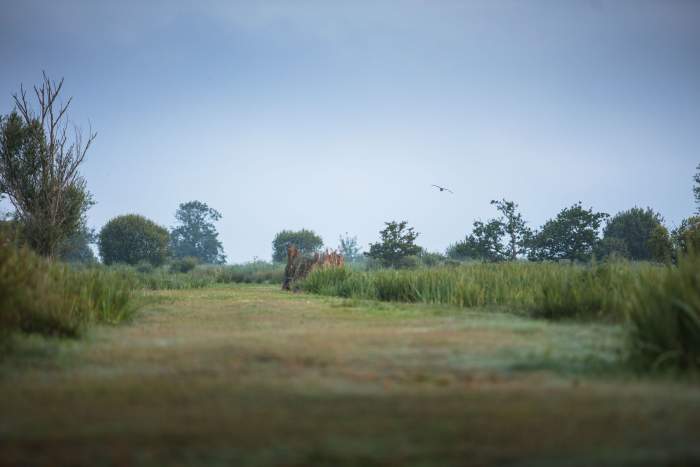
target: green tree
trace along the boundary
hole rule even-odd
[[[697,203],[696,213],[700,215],[700,164],[698,164],[697,168],[697,172],[694,176],[694,185],[693,189],[696,205]]]
[[[595,212],[591,209],[583,209],[580,202],[560,211],[556,218],[548,221],[533,235],[528,256],[530,260],[538,261],[545,260],[558,260],[589,261],[599,238],[598,235],[601,224],[609,215],[605,213]]]
[[[26,91],[21,86],[20,93],[14,95],[15,110],[6,117],[0,117],[0,193],[6,195],[15,210],[14,216],[20,224],[24,240],[39,254],[54,258],[60,243],[79,231],[86,212],[93,203],[85,181],[78,171],[96,134],[90,133],[87,139],[83,140],[79,128],[75,127],[69,133],[67,113],[71,99],[60,105],[58,99],[64,81],[53,82],[44,73],[42,85],[34,87],[39,109],[35,112],[27,97]]]
[[[323,246],[323,239],[311,230],[303,229],[299,231],[284,230],[276,234],[273,240],[272,245],[273,252],[272,257],[273,262],[285,262],[287,258],[287,246],[291,244],[295,245],[299,250],[302,255],[309,255],[319,251]]]
[[[97,259],[90,245],[97,241],[97,236],[93,229],[89,229],[84,223],[78,231],[60,243],[57,249],[57,257],[62,261],[73,263],[96,263]]]
[[[680,225],[678,228],[674,229],[671,235],[673,245],[676,251],[680,253],[686,253],[691,250],[697,253],[700,252],[700,216],[692,216],[682,220]]]
[[[516,260],[518,256],[525,253],[532,234],[521,214],[517,211],[518,205],[514,202],[503,199],[499,200],[492,200],[490,204],[495,206],[497,210],[502,215],[497,218],[489,220],[485,223],[479,220],[473,223],[472,232],[465,239],[450,246],[447,251],[447,255],[453,259],[475,259],[492,262],[507,260]]]
[[[664,225],[658,224],[651,233],[648,242],[648,247],[651,253],[651,259],[658,262],[668,263],[672,260],[673,254],[673,246],[668,229]]]
[[[338,250],[343,256],[345,260],[349,262],[353,262],[357,261],[360,257],[360,249],[356,235],[351,237],[347,232],[344,236],[340,235]]]
[[[147,262],[155,266],[163,264],[168,257],[169,233],[165,228],[142,216],[131,214],[116,217],[109,221],[101,230],[99,234],[98,243],[100,254],[105,264],[123,263],[134,265],[140,262]]]
[[[496,206],[497,210],[502,214],[501,218],[497,220],[502,226],[503,233],[507,238],[507,249],[506,254],[509,260],[515,261],[518,256],[526,252],[527,246],[532,234],[521,214],[517,209],[519,204],[503,199],[499,201],[492,199],[491,204]]]
[[[619,258],[630,259],[630,253],[626,242],[622,239],[615,237],[606,237],[597,242],[594,248],[594,255],[598,258]]]
[[[192,201],[180,204],[175,216],[179,224],[170,234],[172,255],[177,258],[184,258],[188,257],[197,258],[200,262],[208,264],[221,264],[226,261],[226,257],[223,253],[222,243],[218,240],[218,233],[213,223],[221,219],[221,214],[203,202],[197,201]]]
[[[419,234],[413,227],[408,227],[407,221],[396,222],[395,220],[390,222],[385,222],[386,228],[380,231],[381,242],[370,244],[369,252],[364,254],[369,257],[379,261],[383,266],[397,268],[407,265],[410,257],[418,255],[422,248],[414,243]]]
[[[653,234],[663,221],[661,216],[650,208],[644,209],[636,207],[620,212],[610,218],[603,230],[603,245],[615,243],[624,244],[625,256],[633,260],[641,260],[646,261],[655,259],[650,243]],[[604,247],[599,253],[607,256],[608,251]],[[614,243],[612,239],[617,239]]]

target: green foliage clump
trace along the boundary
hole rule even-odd
[[[221,264],[226,261],[226,257],[223,253],[223,247],[218,238],[218,233],[213,223],[221,219],[221,214],[200,201],[192,201],[181,204],[176,212],[176,219],[180,224],[171,231],[171,251],[173,256],[177,258],[193,257],[197,258],[199,262],[207,264]]]
[[[680,255],[687,253],[691,251],[700,252],[700,216],[692,216],[682,220],[681,224],[672,233],[672,240],[677,254]]]
[[[533,236],[530,243],[529,259],[534,261],[551,260],[563,260],[585,262],[591,260],[598,238],[598,231],[603,221],[609,216],[605,213],[595,212],[590,208],[585,210],[580,202],[560,211],[556,218],[548,221]]]
[[[217,283],[249,283],[264,284],[281,284],[284,279],[284,265],[259,261],[255,261],[248,263],[221,267],[217,274]]]
[[[491,219],[485,223],[478,220],[473,223],[472,233],[463,240],[449,247],[447,253],[452,259],[463,260],[470,259],[491,262],[495,262],[503,260],[506,256],[505,248],[502,242],[502,238],[505,233],[504,226],[502,222],[496,219]]]
[[[611,255],[616,255],[639,261],[662,260],[670,250],[670,239],[668,235],[664,239],[663,232],[662,217],[650,208],[644,209],[635,207],[625,211],[618,213],[609,220],[603,230],[603,238],[599,252],[599,256],[603,257]]]
[[[90,323],[116,323],[129,318],[135,312],[131,302],[133,280],[130,276],[98,268],[81,269],[43,259],[25,247],[18,248],[7,242],[0,245],[0,334],[7,336],[13,333],[37,333],[45,335],[76,336]]]
[[[458,260],[470,259],[491,262],[507,260],[513,261],[526,252],[532,234],[526,223],[515,202],[503,199],[490,201],[501,215],[497,218],[489,220],[485,223],[479,220],[473,223],[472,233],[465,237],[465,239],[450,246],[447,250],[447,254],[451,259]]]
[[[98,243],[100,254],[105,264],[123,263],[131,265],[146,261],[155,266],[163,264],[168,256],[169,232],[164,228],[143,216],[131,214],[115,217],[106,224],[99,233]]]
[[[187,273],[195,269],[199,263],[199,259],[197,257],[193,257],[185,257],[173,260],[170,264],[169,268],[170,272],[177,273]]]
[[[539,294],[531,311],[531,315],[548,319],[577,318],[591,318],[620,320],[633,289],[635,282],[640,276],[657,277],[663,273],[663,269],[649,265],[629,263],[625,261],[609,261],[604,263],[585,266],[559,265],[559,274],[552,274],[540,286]]]
[[[350,236],[347,232],[344,236],[340,236],[338,249],[339,253],[343,256],[346,263],[352,263],[356,262],[361,259],[362,256],[360,250],[357,237],[355,236]]]
[[[697,168],[696,166],[697,171],[693,178],[694,183],[693,190],[695,201],[697,205],[696,213],[700,216],[700,164],[698,164]]]
[[[245,264],[225,266],[213,265],[200,265],[190,269],[192,262],[188,259],[187,271],[180,270],[181,260],[177,260],[169,266],[154,267],[151,263],[145,262],[139,263],[135,266],[120,264],[104,267],[106,270],[131,277],[135,288],[140,288],[148,290],[171,290],[194,289],[207,287],[217,284],[239,283],[272,284],[281,284],[284,277],[284,265],[258,261]],[[179,265],[172,268],[172,264]]]
[[[276,234],[272,244],[272,258],[273,262],[286,262],[287,258],[287,246],[291,244],[295,245],[302,256],[309,256],[321,250],[323,246],[323,239],[311,230],[303,229],[299,231],[284,230]]]
[[[651,256],[651,260],[662,263],[670,263],[673,257],[673,244],[671,235],[666,227],[660,224],[655,227],[651,232],[647,243]]]
[[[678,266],[668,266],[663,277],[641,276],[629,303],[629,356],[633,364],[644,370],[700,370],[700,254],[691,254],[679,258]]]
[[[83,223],[77,231],[61,242],[59,244],[57,250],[57,257],[62,261],[70,263],[91,264],[97,264],[97,259],[90,245],[97,241],[97,236],[93,230],[89,228]]]
[[[364,253],[369,257],[379,261],[384,267],[399,268],[411,267],[417,265],[417,260],[412,258],[417,256],[421,252],[421,248],[414,243],[419,234],[413,227],[408,227],[406,221],[398,221],[385,222],[386,228],[380,231],[381,242],[370,244],[369,252]]]

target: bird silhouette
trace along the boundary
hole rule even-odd
[[[434,184],[430,185],[437,188],[441,191],[440,192],[446,191],[452,194],[454,194],[453,191],[445,187],[439,186]]]

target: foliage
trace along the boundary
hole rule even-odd
[[[612,259],[630,259],[630,253],[627,244],[623,239],[615,237],[605,237],[595,244],[594,253],[597,258]]]
[[[386,267],[395,267],[393,268],[407,267],[411,261],[410,257],[418,255],[422,249],[414,243],[419,234],[415,231],[413,227],[408,227],[406,221],[398,222],[397,221],[385,222],[386,228],[380,231],[381,242],[370,244],[369,252],[365,253],[368,257],[378,260]]]
[[[629,357],[634,364],[645,370],[700,370],[700,255],[693,254],[680,257],[678,267],[669,266],[664,277],[641,277],[630,300],[630,312]]]
[[[60,243],[78,231],[88,208],[93,204],[91,194],[87,191],[85,181],[78,171],[96,135],[91,133],[85,143],[82,138],[78,127],[73,128],[73,137],[69,138],[67,112],[71,99],[64,104],[57,104],[64,80],[54,83],[44,73],[42,85],[34,88],[39,107],[38,112],[33,111],[23,88],[13,96],[16,109],[6,117],[0,119],[0,193],[6,194],[15,210],[14,216],[22,224],[22,235],[28,245],[40,254],[53,258]]]
[[[2,243],[0,247],[0,333],[6,336],[15,332],[51,335],[76,336],[90,323],[116,323],[129,318],[135,312],[131,302],[133,283],[129,276],[99,268],[78,269],[42,258],[26,247],[17,248],[10,243]]]
[[[272,245],[273,250],[272,257],[273,262],[286,262],[287,258],[287,246],[291,244],[295,245],[303,256],[307,256],[319,251],[323,246],[323,239],[311,230],[303,229],[299,231],[284,230],[276,234],[273,240]]]
[[[627,258],[634,260],[647,261],[656,259],[650,243],[652,235],[656,235],[656,249],[663,249],[661,231],[656,229],[662,225],[663,218],[650,208],[644,209],[635,207],[625,211],[618,213],[609,220],[603,230],[603,248],[599,250],[601,254],[606,256],[623,250]],[[608,245],[613,245],[620,250],[612,249]],[[658,251],[655,253],[663,255],[663,251]]]
[[[223,253],[222,243],[218,240],[218,233],[213,223],[221,219],[221,214],[200,201],[192,201],[180,204],[175,216],[180,224],[171,231],[171,251],[173,256],[179,258],[192,257],[197,258],[201,263],[216,264],[225,263],[226,257]]]
[[[417,258],[423,266],[430,267],[434,267],[440,265],[445,264],[447,257],[439,252],[430,252],[422,248]]]
[[[516,260],[518,256],[526,252],[527,246],[532,234],[521,214],[517,210],[519,204],[503,199],[499,201],[492,199],[491,204],[496,206],[497,209],[503,216],[497,221],[501,223],[504,235],[507,236],[507,250],[506,255],[508,259],[512,261]]]
[[[670,234],[667,228],[663,225],[659,224],[651,232],[648,242],[648,247],[650,251],[652,260],[657,262],[666,263],[671,262],[673,255],[673,246]]]
[[[258,261],[236,265],[198,265],[184,272],[171,265],[182,260],[176,260],[169,266],[155,267],[148,262],[141,262],[134,266],[120,264],[102,267],[107,271],[130,277],[133,281],[134,287],[150,290],[172,290],[204,288],[217,284],[240,283],[273,284],[281,284],[284,276],[284,265]],[[183,269],[189,269],[189,265]]]
[[[700,216],[700,163],[697,167],[697,172],[694,176],[693,181],[694,179],[694,185],[693,189],[695,201],[697,205],[696,213]]]
[[[92,264],[97,263],[97,259],[90,245],[97,241],[97,236],[93,229],[90,229],[83,223],[75,233],[59,243],[57,250],[57,257],[62,261],[70,263],[81,263]]]
[[[132,214],[115,217],[106,224],[99,233],[98,243],[100,254],[105,264],[123,263],[134,265],[142,261],[146,261],[156,266],[162,264],[168,256],[169,235],[167,230],[142,216]]]
[[[338,250],[344,258],[346,262],[355,262],[362,257],[356,235],[351,237],[347,232],[344,236],[340,236]]]
[[[623,261],[609,261],[604,263],[585,266],[559,265],[559,274],[554,274],[541,284],[538,298],[531,310],[533,316],[549,319],[558,319],[574,317],[620,320],[632,292],[635,281],[641,276],[658,277],[663,273],[663,269],[649,265],[637,265]]]
[[[518,256],[526,252],[531,233],[522,216],[517,210],[518,206],[515,202],[503,199],[490,201],[502,215],[497,218],[489,220],[485,223],[477,219],[473,224],[472,232],[463,240],[449,246],[446,253],[450,258],[459,260],[474,259],[490,262],[495,262],[505,260],[516,260]]]
[[[603,220],[609,216],[605,213],[595,212],[591,209],[583,209],[580,202],[568,208],[564,208],[555,219],[547,221],[532,237],[528,258],[535,261],[552,260],[586,261],[590,260],[595,246],[598,240],[598,232]]]
[[[664,268],[652,265],[621,263],[607,263],[599,265],[564,265],[553,263],[535,263],[509,262],[505,263],[472,263],[467,265],[408,270],[382,270],[367,272],[337,268],[312,271],[301,286],[309,292],[350,298],[446,304],[464,307],[507,306],[512,310],[550,319],[575,318],[583,319],[600,318],[619,320],[623,319],[626,301],[632,292],[634,282],[639,275],[658,276],[664,273]]]
[[[481,221],[474,221],[473,226],[472,233],[463,240],[449,246],[445,254],[450,258],[456,260],[464,260],[471,259],[492,262],[500,261],[505,258],[505,254],[501,239],[504,234],[503,225],[497,220],[492,219],[485,224]]]
[[[234,283],[281,284],[284,279],[284,265],[259,261],[250,262],[250,263],[221,267],[217,272],[216,279],[217,283]]]
[[[169,268],[171,272],[187,273],[195,269],[195,268],[199,263],[199,258],[190,256],[188,257],[180,258],[173,260],[170,264]]]
[[[691,250],[696,252],[700,252],[700,216],[693,216],[682,220],[680,225],[678,228],[674,229],[671,235],[674,247],[679,254],[684,254]]]

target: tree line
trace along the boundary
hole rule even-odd
[[[14,209],[10,220],[2,221],[2,230],[12,230],[15,238],[43,256],[70,261],[95,261],[90,245],[96,242],[103,262],[135,264],[144,260],[158,266],[170,258],[193,258],[202,263],[224,263],[226,258],[214,224],[222,215],[199,200],[180,204],[175,216],[178,225],[170,231],[139,215],[131,214],[113,218],[97,234],[86,226],[86,213],[95,202],[79,169],[97,135],[91,128],[85,137],[79,127],[69,124],[67,113],[72,100],[58,103],[64,80],[54,82],[44,74],[41,83],[29,95],[23,87],[13,96],[14,108],[9,115],[0,115],[0,198],[7,197]],[[635,207],[612,216],[583,206],[581,202],[565,208],[538,229],[531,229],[514,201],[504,199],[490,201],[499,215],[486,221],[475,220],[468,235],[448,247],[445,255],[428,252],[416,244],[419,234],[404,221],[387,221],[378,242],[370,244],[367,252],[361,255],[357,237],[341,236],[338,248],[350,263],[365,257],[385,267],[409,267],[420,262],[430,264],[444,260],[512,261],[522,259],[537,261],[553,260],[588,261],[594,258],[620,257],[632,260],[667,262],[675,260],[679,252],[700,248],[700,164],[694,180],[693,194],[698,207],[696,214],[683,220],[677,228],[670,230],[664,225],[662,216],[650,208]],[[285,261],[287,244],[294,243],[304,255],[319,251],[323,245],[322,238],[310,230],[282,230],[272,241],[272,259],[276,262]],[[31,105],[31,94],[36,102],[36,108]]]

